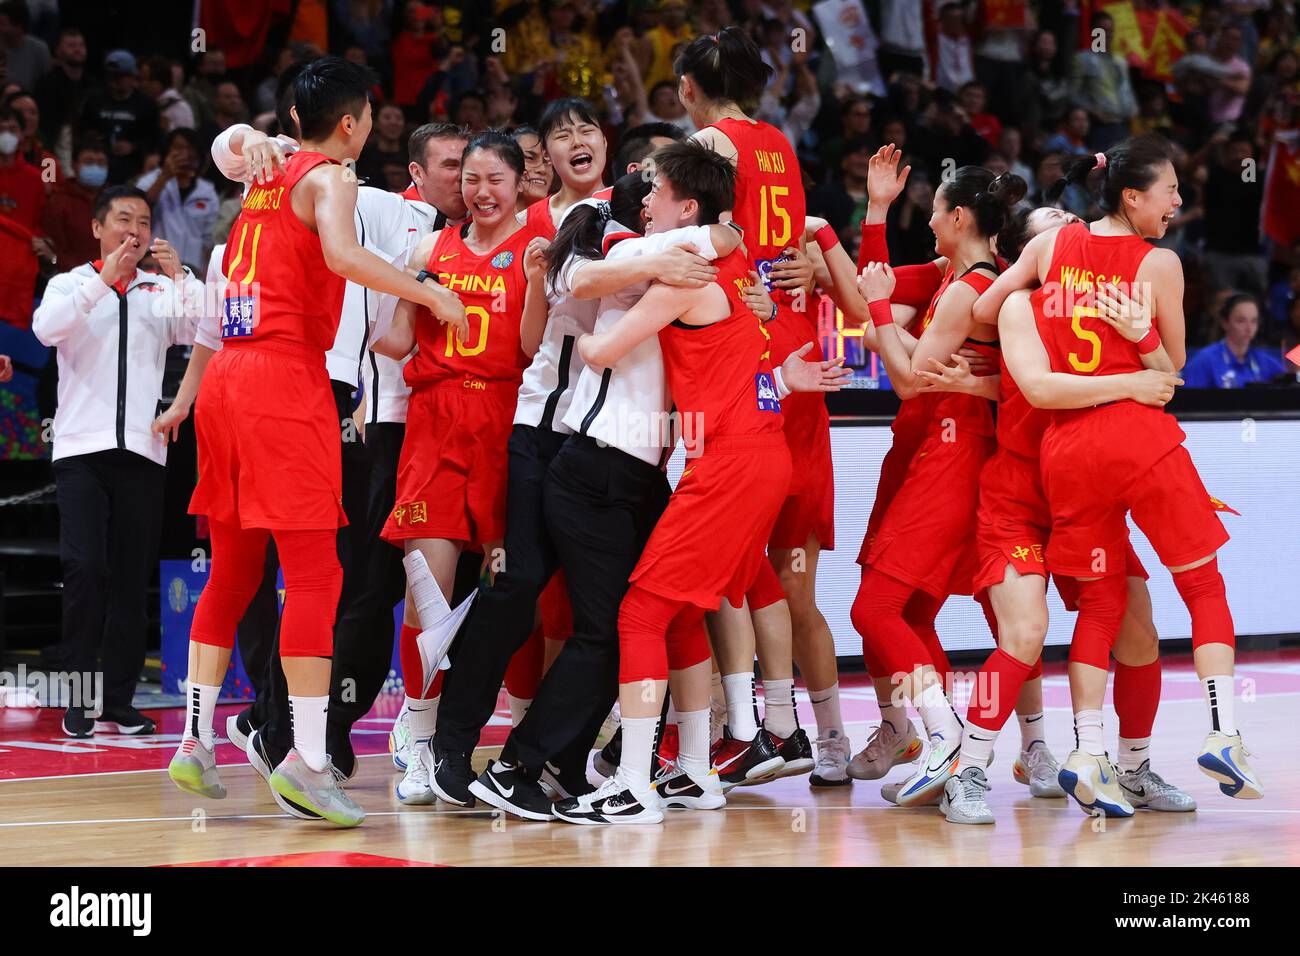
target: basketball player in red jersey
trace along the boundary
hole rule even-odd
[[[709,618],[729,713],[726,735],[715,759],[726,783],[753,783],[772,776],[811,772],[814,766],[813,751],[796,719],[793,686],[793,645],[803,658],[833,659],[833,639],[815,603],[815,577],[819,550],[833,547],[833,484],[828,415],[821,395],[794,395],[783,403],[784,432],[793,462],[792,483],[767,543],[772,574],[764,572],[747,598],[747,608],[725,604]],[[732,216],[742,229],[754,268],[777,304],[768,327],[776,365],[811,341],[813,359],[821,360],[813,314],[806,308],[806,286],[811,278],[811,264],[801,252],[806,204],[798,160],[787,138],[773,126],[750,118],[738,104],[757,100],[771,71],[743,30],[732,27],[693,40],[679,55],[675,64],[681,101],[700,131],[693,136],[736,164],[736,193]],[[823,761],[813,785],[847,784],[845,770],[849,749],[838,713],[838,685],[835,677],[825,687],[809,685],[810,696],[819,701],[819,752]],[[762,729],[757,725],[753,697],[755,643],[763,674],[765,713]]]
[[[930,224],[936,238],[936,251],[949,259],[945,276],[920,324],[917,344],[910,356],[894,328],[888,300],[893,290],[892,269],[878,261],[864,269],[859,287],[870,308],[879,352],[894,388],[903,400],[894,431],[910,445],[921,435],[901,480],[882,468],[882,486],[859,558],[864,575],[850,615],[863,640],[869,667],[897,682],[896,696],[912,701],[919,711],[932,746],[921,767],[897,791],[897,803],[908,807],[938,799],[956,761],[962,728],[945,692],[947,661],[931,623],[949,594],[971,592],[974,555],[961,545],[973,538],[979,471],[994,449],[991,407],[988,400],[970,395],[919,395],[917,369],[929,369],[929,357],[947,358],[966,342],[988,353],[996,348],[996,328],[972,322],[971,309],[978,295],[989,286],[998,267],[991,259],[990,240],[1006,225],[1008,209],[1025,194],[1024,181],[1008,173],[998,177],[981,167],[962,167],[937,190]],[[907,619],[908,606],[922,604],[926,626],[917,627]],[[884,480],[898,482],[891,497]]]
[[[422,285],[358,246],[353,221],[357,196],[356,176],[341,163],[357,158],[371,128],[368,70],[337,57],[324,57],[306,66],[295,82],[295,109],[302,133],[302,148],[263,184],[247,191],[227,249],[222,271],[229,279],[222,323],[223,349],[210,362],[199,393],[196,417],[200,473],[189,511],[209,516],[213,548],[211,575],[196,609],[190,644],[191,717],[168,774],[182,789],[212,797],[224,796],[213,758],[213,712],[239,622],[261,579],[268,535],[274,536],[285,576],[287,596],[280,643],[293,721],[294,747],[268,780],[277,793],[342,827],[359,825],[365,815],[338,785],[324,747],[334,620],[341,584],[335,534],[342,521],[339,427],[323,355],[335,338],[346,280],[424,303],[452,328],[465,322],[459,301],[444,290]]]
[[[981,669],[964,728],[957,775],[947,782],[941,808],[951,823],[989,824],[995,820],[985,798],[988,788],[986,772],[999,733],[1018,694],[1040,658],[1048,624],[1045,555],[1052,521],[1040,479],[1039,449],[1052,413],[1031,406],[1001,361],[1000,376],[973,377],[966,362],[955,356],[952,366],[931,360],[936,372],[918,372],[929,383],[921,388],[987,393],[989,383],[998,382],[997,451],[981,471],[976,536],[980,564],[974,584],[977,593],[986,589],[996,617],[998,647]],[[1196,809],[1195,800],[1150,769],[1150,736],[1160,698],[1159,639],[1152,619],[1146,572],[1131,545],[1126,548],[1127,607],[1113,650],[1116,661],[1115,707],[1120,721],[1120,784],[1132,805],[1179,813]],[[1148,369],[1114,376],[1075,377],[1060,384],[1075,389],[1074,408],[1111,400],[1114,395],[1158,407],[1171,397],[1178,377],[1170,372]],[[1014,217],[1024,223],[1025,238],[1080,219],[1059,209],[1046,207]],[[1068,609],[1075,610],[1075,581],[1057,578],[1057,586]],[[1029,308],[1028,293],[1018,292],[1003,305],[1002,313]],[[1024,243],[1011,239],[1001,251],[1009,260],[1017,258]],[[1022,754],[1016,766],[1028,768],[1040,746]]]
[[[1216,553],[1228,536],[1182,442],[1185,436],[1174,418],[1160,409],[1121,399],[1083,409],[1055,412],[1042,441],[1041,473],[1053,524],[1046,557],[1050,571],[1078,579],[1080,611],[1071,648],[1070,676],[1078,745],[1061,771],[1062,784],[1086,811],[1128,817],[1134,810],[1117,783],[1102,741],[1101,713],[1111,646],[1125,610],[1124,555],[1129,513],[1168,569],[1191,614],[1195,665],[1206,691],[1212,725],[1197,763],[1230,796],[1249,800],[1263,795],[1234,720],[1234,630]],[[1041,284],[1032,296],[1032,323],[1015,308],[1000,326],[1008,369],[1032,405],[1053,406],[1059,387],[1049,373],[1094,377],[1141,370],[1147,352],[1163,352],[1171,370],[1185,361],[1181,263],[1174,252],[1154,247],[1145,240],[1162,237],[1181,204],[1176,174],[1165,142],[1156,137],[1139,137],[1074,162],[1066,179],[1079,183],[1100,166],[1102,219],[1090,225],[1074,224],[1036,236],[975,308],[979,319],[993,314],[1013,290]],[[1114,286],[1146,304],[1146,321],[1134,328],[1099,318],[1097,305]]]
[[[443,331],[411,299],[398,304],[391,328],[373,345],[376,351],[400,361],[416,349],[404,372],[410,388],[407,435],[399,463],[396,505],[381,535],[407,552],[408,590],[400,642],[413,746],[405,774],[395,791],[403,804],[427,805],[436,798],[429,786],[429,741],[434,731],[442,679],[437,669],[456,628],[425,636],[424,654],[418,641],[434,622],[421,620],[414,596],[430,585],[416,551],[445,599],[450,597],[459,555],[469,545],[491,557],[505,533],[506,451],[520,378],[529,360],[522,343],[539,341],[545,310],[529,309],[529,300],[543,294],[540,283],[526,277],[526,250],[533,233],[516,219],[515,204],[524,170],[522,152],[508,135],[490,130],[471,139],[462,157],[462,191],[472,219],[463,226],[445,228],[424,238],[412,253],[411,266],[459,297],[471,322],[464,342]],[[532,279],[540,279],[541,259],[527,267]]]
[[[693,715],[681,734],[674,786],[692,790],[697,809],[719,808],[726,802],[716,773],[709,770],[708,715],[710,662],[703,615],[725,600],[740,604],[765,562],[764,546],[788,486],[790,461],[782,430],[779,396],[788,386],[804,390],[832,390],[845,375],[838,363],[806,362],[792,354],[776,373],[772,371],[768,332],[746,304],[742,291],[750,282],[750,261],[740,248],[718,261],[717,282],[696,290],[654,285],[612,328],[579,339],[581,357],[593,368],[610,368],[650,335],[658,335],[668,384],[681,420],[689,454],[687,466],[634,571],[619,614],[622,753],[618,770],[594,793],[556,804],[557,818],[578,824],[659,823],[662,819],[661,798],[650,781],[652,752],[669,675],[678,716]],[[657,225],[714,221],[733,201],[735,172],[728,160],[698,143],[668,145],[656,154],[655,183],[646,201],[647,217]]]

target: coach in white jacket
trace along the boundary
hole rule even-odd
[[[103,702],[73,700],[62,727],[70,737],[90,737],[96,729],[125,733],[152,733],[154,724],[130,705],[145,653],[148,584],[156,558],[161,526],[166,445],[150,432],[160,402],[166,352],[171,345],[193,343],[203,286],[183,267],[174,248],[164,240],[151,240],[151,212],[146,196],[134,186],[118,186],[103,192],[96,203],[92,229],[101,246],[101,259],[52,278],[33,318],[32,331],[43,344],[57,348],[58,405],[53,425],[53,455],[60,520],[60,551],[64,582],[63,625],[64,670],[91,673],[102,654]],[[153,254],[165,274],[141,272],[137,265],[147,251]],[[102,702],[99,724],[89,713]]]

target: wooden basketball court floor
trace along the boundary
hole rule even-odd
[[[1002,735],[990,776],[996,824],[989,828],[947,825],[936,809],[902,810],[881,800],[878,781],[814,792],[804,776],[732,791],[725,811],[671,813],[661,826],[589,828],[559,823],[526,823],[500,815],[452,808],[402,808],[392,794],[398,777],[383,747],[383,730],[372,730],[349,790],[369,814],[363,826],[347,832],[281,815],[257,774],[228,746],[219,751],[228,799],[209,802],[177,791],[162,770],[175,747],[175,731],[116,750],[97,741],[93,749],[60,741],[54,712],[0,712],[0,862],[8,865],[362,865],[905,866],[1200,866],[1295,865],[1300,862],[1300,767],[1294,734],[1300,711],[1300,650],[1277,653],[1244,655],[1239,663],[1238,719],[1266,788],[1265,800],[1248,802],[1228,799],[1194,765],[1207,721],[1198,683],[1186,657],[1166,661],[1162,702],[1153,747],[1155,768],[1198,799],[1196,813],[1166,814],[1141,811],[1132,820],[1092,820],[1070,801],[1034,799],[1010,777],[1020,734],[1014,723]],[[1049,744],[1062,761],[1072,744],[1065,677],[1059,667],[1049,669],[1045,685]],[[843,695],[849,735],[855,750],[865,744],[875,709],[860,678],[846,680]],[[106,757],[90,773],[77,749],[109,755],[134,754],[150,766],[121,771]],[[474,764],[480,769],[499,747],[479,749]],[[179,728],[179,711],[164,715],[163,730]],[[812,716],[804,697],[800,719],[808,726]],[[490,728],[485,737],[499,744],[503,731]],[[902,779],[909,767],[896,767],[887,779]],[[392,712],[371,721],[384,728]]]

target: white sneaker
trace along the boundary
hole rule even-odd
[[[1193,812],[1197,806],[1194,798],[1174,785],[1169,783],[1149,767],[1149,759],[1143,761],[1139,768],[1133,771],[1118,770],[1120,786],[1132,807],[1167,812]]]
[[[1089,755],[1080,750],[1074,750],[1059,773],[1059,781],[1064,791],[1076,801],[1084,812],[1092,816],[1101,813],[1108,817],[1126,818],[1133,816],[1134,810],[1119,783],[1119,775],[1106,755]]]
[[[960,753],[960,739],[948,740],[941,738],[932,738],[929,753],[919,769],[905,781],[897,794],[897,805],[905,807],[920,806],[937,802],[943,797],[946,784],[953,774]]]
[[[431,762],[429,745],[427,741],[412,742],[409,751],[409,759],[403,778],[395,787],[396,798],[404,805],[411,806],[432,805],[437,797],[431,788],[429,778]]]
[[[1240,799],[1259,799],[1263,796],[1262,785],[1246,759],[1251,754],[1244,745],[1239,733],[1231,736],[1215,731],[1207,735],[1201,755],[1197,759],[1198,766],[1209,776],[1219,782],[1220,789],[1225,795]]]
[[[940,802],[939,808],[949,822],[960,824],[993,824],[995,819],[986,799],[989,786],[984,770],[976,765],[962,770],[959,775],[949,777],[944,788],[944,795]]]
[[[665,810],[673,808],[707,810],[719,809],[725,806],[726,800],[716,771],[712,769],[702,777],[692,775],[675,765],[672,770],[656,780],[654,786]]]
[[[884,721],[873,731],[866,747],[848,763],[847,776],[861,780],[873,780],[883,778],[892,767],[902,763],[912,763],[922,754],[923,746],[910,720],[900,733],[888,721]]]
[[[617,773],[604,781],[600,787],[592,793],[573,799],[556,803],[553,807],[556,819],[581,825],[653,825],[663,822],[662,801],[653,788],[643,793],[637,794],[626,788]]]
[[[388,738],[388,745],[395,768],[400,771],[405,771],[410,758],[411,733],[409,723],[409,711],[407,705],[404,703],[393,725]]]
[[[849,739],[836,729],[830,729],[826,737],[820,737],[815,741],[816,763],[809,781],[811,787],[833,787],[851,784],[852,780],[848,773],[851,751]]]
[[[1060,768],[1058,762],[1045,743],[1021,752],[1013,767],[1013,776],[1016,781],[1029,787],[1031,796],[1037,798],[1063,798],[1067,795],[1061,787],[1058,779]]]

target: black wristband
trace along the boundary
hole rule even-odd
[[[426,270],[422,269],[416,276],[416,280],[422,284],[426,278],[431,278],[436,282],[438,282],[438,276]]]

